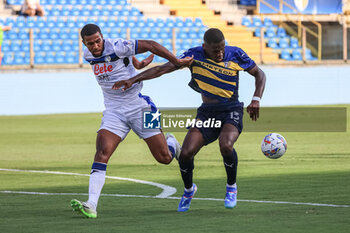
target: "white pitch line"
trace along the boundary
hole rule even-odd
[[[162,184],[157,183],[153,182],[135,179],[112,176],[106,176],[106,178],[133,182],[138,183],[145,184],[157,187],[162,189],[163,191],[155,197],[164,198],[168,197],[176,193],[176,188]],[[20,172],[38,173],[51,174],[66,175],[85,176],[91,176],[88,174],[72,173],[53,171],[48,171],[32,170],[28,170],[10,169],[0,168],[0,171]]]
[[[181,197],[170,197],[176,192],[176,188],[169,186],[157,183],[146,181],[134,179],[118,177],[110,176],[106,176],[106,178],[121,180],[130,181],[138,183],[146,184],[158,187],[163,189],[163,192],[160,194],[155,196],[139,195],[113,194],[101,194],[101,196],[128,197],[154,198],[167,199],[181,199]],[[312,203],[294,202],[278,201],[274,201],[252,200],[247,200],[239,199],[238,202],[264,203],[271,204],[280,204],[303,205],[313,206],[328,207],[340,207],[349,208],[350,205],[340,205],[332,204]],[[38,192],[16,191],[0,190],[0,193],[9,194],[15,194],[38,195],[78,195],[87,196],[87,193],[56,193]],[[24,172],[41,173],[50,174],[69,175],[86,176],[90,176],[87,174],[72,173],[49,171],[29,170],[9,169],[0,168],[0,171]],[[194,200],[215,201],[223,201],[223,199],[211,198],[193,198]]]
[[[338,205],[332,204],[310,203],[296,202],[276,201],[272,201],[250,200],[243,200],[239,199],[238,202],[264,203],[265,204],[281,204],[302,205],[314,206],[327,207],[340,207],[349,208],[350,206],[350,205]],[[3,190],[5,191],[0,191],[0,193],[9,194],[15,194],[36,195],[46,195],[50,196],[54,195],[65,196],[78,196],[76,195],[86,196],[89,194],[85,193],[57,193],[37,192],[17,191],[13,191]],[[182,198],[180,197],[160,197],[156,196],[138,195],[115,194],[101,194],[101,196],[118,197],[132,197],[147,198],[168,199],[172,199],[179,200]],[[193,198],[194,200],[209,201],[219,201],[223,203],[224,199],[210,198]]]

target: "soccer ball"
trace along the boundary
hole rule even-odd
[[[281,135],[277,133],[271,133],[267,135],[266,135],[262,141],[261,148],[261,149],[263,153],[267,158],[274,159],[280,158],[286,151],[287,149],[287,143],[284,137]]]

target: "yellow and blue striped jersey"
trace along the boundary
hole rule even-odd
[[[254,67],[255,67],[255,62],[251,59],[248,56],[243,50],[237,47],[229,46],[225,46],[225,52],[223,61],[218,63],[206,57],[203,48],[200,46],[189,49],[179,57],[194,56],[194,61],[190,67],[192,79],[189,85],[196,91],[206,96],[220,100],[221,102],[225,102],[229,100],[238,102],[238,91],[239,77],[238,72],[243,70],[247,71]]]

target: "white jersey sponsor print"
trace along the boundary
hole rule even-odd
[[[109,39],[104,39],[104,51],[100,57],[94,57],[87,48],[84,52],[84,59],[88,61],[91,66],[97,81],[103,91],[105,108],[113,108],[118,107],[127,100],[135,98],[140,92],[142,88],[142,83],[136,83],[130,88],[125,91],[120,90],[113,90],[112,87],[115,82],[128,79],[138,74],[137,73],[132,63],[132,56],[135,55],[137,48],[137,40]]]

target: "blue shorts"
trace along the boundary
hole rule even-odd
[[[200,131],[204,139],[204,145],[210,144],[216,140],[219,136],[221,132],[223,125],[228,123],[234,125],[238,130],[241,134],[243,127],[243,103],[227,102],[223,103],[208,104],[204,103],[197,109],[197,114],[196,118],[204,122],[209,119],[215,119],[215,121],[221,121],[221,128],[211,127],[197,127]]]

